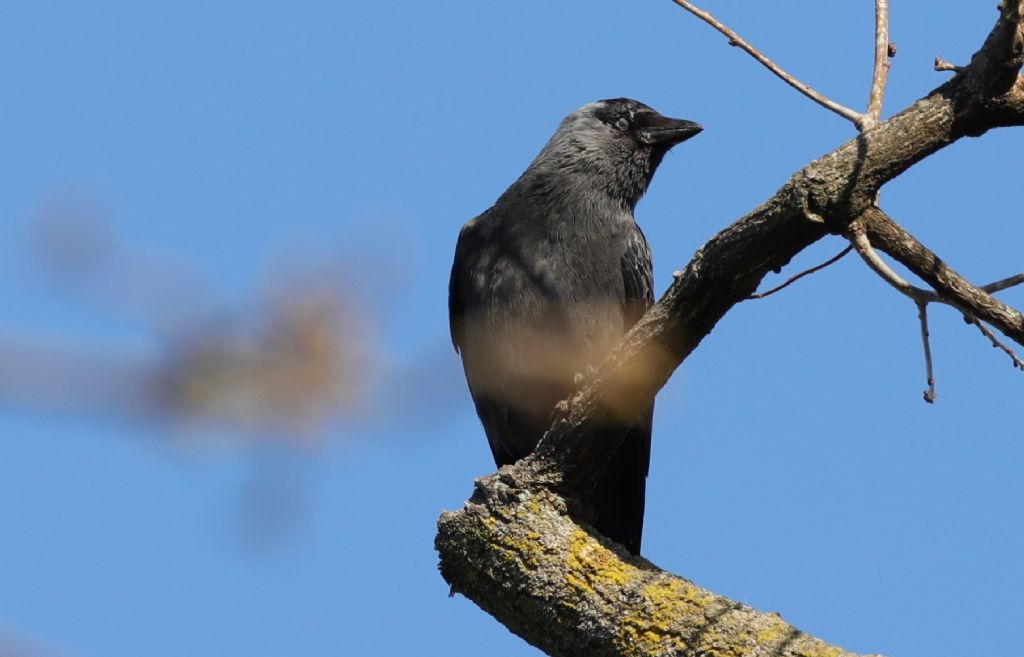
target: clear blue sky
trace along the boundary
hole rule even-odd
[[[374,418],[334,425],[314,450],[181,443],[173,426],[0,402],[0,637],[66,657],[293,655],[529,655],[537,653],[463,598],[448,599],[432,546],[437,515],[460,505],[492,463],[447,339],[446,284],[458,226],[487,207],[525,167],[567,111],[595,99],[626,95],[706,126],[705,132],[668,157],[637,213],[652,245],[660,289],[703,241],[767,197],[798,167],[851,137],[851,126],[799,96],[669,1],[449,2],[158,3],[106,1],[5,3],[0,12],[0,335],[146,352],[152,330],[137,320],[87,302],[42,275],[30,252],[33,221],[66,195],[93,203],[122,244],[196,272],[205,284],[185,289],[229,307],[245,307],[281,263],[341,257],[377,326],[378,348],[391,369],[407,372],[405,393],[378,399]],[[644,554],[661,566],[855,651],[906,657],[1002,654],[1017,641],[1024,607],[1022,375],[950,309],[935,309],[931,320],[940,399],[933,407],[920,401],[924,378],[915,310],[852,257],[766,301],[745,303],[728,315],[658,397]],[[1020,163],[1024,132],[1002,131],[954,145],[882,190],[883,207],[968,276],[983,283],[1021,270]],[[870,76],[873,3],[706,3],[709,8],[799,76],[847,105],[864,105]],[[886,108],[893,112],[941,82],[931,58],[966,62],[995,20],[994,5],[893,0],[892,37],[898,46]],[[285,496],[281,535],[254,546],[244,538],[244,506],[265,487]],[[843,247],[833,238],[800,255],[791,270],[823,260]],[[1002,296],[1024,307],[1024,290]]]

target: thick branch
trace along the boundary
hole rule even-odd
[[[957,306],[956,300],[947,298],[935,292],[914,286],[903,279],[878,256],[870,242],[862,222],[854,222],[849,231],[851,244],[850,248],[855,248],[870,268],[895,289],[919,304],[936,303]],[[1017,274],[977,288],[979,291],[990,294],[1013,287],[1024,283],[1024,274]],[[905,234],[909,240],[916,242],[915,238],[893,222],[892,230]],[[918,244],[919,248],[928,251],[924,247]],[[750,298],[760,298],[754,295]]]
[[[1024,345],[1024,314],[1008,306],[992,296],[982,287],[974,286],[879,209],[871,208],[863,214],[863,224],[871,243],[894,258],[935,289],[942,300],[956,307],[964,313],[990,324],[1019,344]]]
[[[984,336],[988,337],[994,347],[1000,348],[1009,355],[1014,366],[1024,370],[1024,364],[1011,349],[1002,343],[975,315],[975,309],[1000,303],[987,295],[1023,283],[1024,273],[975,288],[947,267],[900,226],[875,208],[859,220],[852,223],[848,232],[851,243],[871,269],[897,290],[914,301],[918,309],[926,367],[928,387],[924,394],[924,401],[934,403],[936,396],[927,317],[927,306],[930,301],[956,306],[964,313],[964,320],[978,327]],[[942,294],[913,286],[893,271],[875,251],[868,236],[865,224],[873,222],[877,224],[891,234],[903,235],[902,246],[916,263],[916,269],[928,268],[934,270],[936,261],[946,270],[943,275],[957,280],[956,285],[944,288],[946,293]],[[951,293],[953,287],[961,289],[969,288],[967,295]],[[1018,312],[1004,306],[1005,311],[1012,313]]]
[[[1003,38],[1009,29],[1019,37],[1019,21],[1007,27],[1022,5],[1016,3],[1015,13],[1004,8],[994,31],[971,65],[925,98],[802,169],[762,205],[710,239],[695,255],[666,293],[564,407],[532,456],[477,482],[477,491],[462,510],[442,515],[437,542],[444,579],[522,637],[552,655],[775,655],[781,657],[849,654],[804,635],[778,619],[714,595],[594,538],[586,523],[586,512],[571,500],[590,487],[618,446],[614,432],[592,431],[607,420],[638,416],[673,372],[732,307],[752,294],[766,273],[783,267],[797,252],[829,233],[845,233],[853,220],[864,216],[870,240],[910,267],[942,294],[969,306],[976,315],[1018,340],[1022,329],[1020,315],[968,284],[913,242],[888,241],[871,211],[879,188],[917,162],[963,136],[977,136],[996,126],[1024,124],[1024,86],[1017,77],[1005,86],[1005,68],[1020,65],[1014,39]]]
[[[1024,60],[1024,0],[1001,0],[999,7],[1000,14],[995,26],[988,36],[983,46],[972,58],[971,64],[965,69],[976,78],[981,96],[997,97],[1009,91],[1017,81]]]
[[[561,482],[566,489],[581,490],[591,486],[595,472],[600,472],[615,446],[584,438],[592,425],[612,418],[631,417],[647,406],[675,369],[732,306],[752,294],[765,274],[783,266],[798,252],[829,232],[845,233],[851,221],[872,210],[879,187],[919,161],[963,136],[982,134],[997,124],[998,117],[986,111],[989,99],[975,96],[970,75],[958,75],[907,109],[797,172],[771,199],[708,241],[696,254],[660,301],[649,311],[600,369],[587,387],[574,397],[541,443],[534,457],[548,464],[552,483]],[[974,297],[983,302],[976,315],[1002,330],[1017,331],[1018,314],[997,301]],[[968,291],[923,277],[955,304]],[[900,260],[898,244],[887,248],[869,232],[873,243]],[[961,279],[944,277],[949,284]]]
[[[647,561],[626,554],[571,521],[560,498],[542,489],[528,490],[506,470],[483,481],[473,499],[459,513],[445,513],[440,520],[438,550],[449,557],[442,561],[442,575],[453,584],[453,591],[464,591],[512,630],[550,655],[597,657],[663,655],[770,655],[774,657],[856,657],[800,631],[774,613],[765,613],[714,594],[686,580],[661,571]],[[473,592],[488,588],[495,594],[476,598]]]

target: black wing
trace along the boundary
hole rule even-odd
[[[649,246],[643,233],[637,225],[634,233],[629,237],[621,261],[621,268],[624,286],[624,324],[627,330],[633,326],[654,302],[652,257]]]
[[[470,239],[468,234],[471,230],[472,221],[461,228],[457,243],[450,278],[448,299],[449,319],[451,339],[456,352],[461,352],[464,346],[465,332],[465,317],[467,302],[465,296],[467,292],[466,286],[463,280],[468,265],[467,258],[470,249],[469,245]]]
[[[620,428],[609,427],[609,430],[619,430],[625,433],[617,453],[612,458],[595,491],[594,504],[597,514],[595,526],[601,533],[626,546],[631,553],[639,554],[642,540],[646,477],[649,469],[653,408],[653,403],[634,425]],[[623,310],[624,325],[627,330],[633,326],[653,303],[653,269],[649,245],[638,226],[629,238],[621,260],[621,269],[624,287]]]
[[[495,290],[485,283],[482,290],[479,277],[486,262],[488,271],[495,266],[524,267],[519,273],[527,275],[522,258],[509,249],[508,240],[502,235],[495,235],[493,223],[486,223],[487,211],[462,227],[456,247],[449,283],[449,320],[452,343],[461,356],[468,386],[497,465],[510,464],[529,454],[549,424],[549,408],[545,408],[539,423],[532,407],[550,398],[550,408],[571,391],[571,378],[566,382],[524,382],[500,359],[490,358],[489,349],[495,347],[496,336],[479,336],[472,346],[468,345],[467,326],[472,316],[486,306],[494,310],[495,300],[486,298],[486,294],[495,294]],[[513,312],[508,299],[499,299],[496,304],[507,313]],[[522,297],[516,297],[516,303],[524,303]]]

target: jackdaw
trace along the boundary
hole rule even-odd
[[[702,130],[695,122],[664,117],[643,103],[623,98],[590,103],[569,114],[525,172],[485,212],[464,225],[458,239],[449,286],[449,316],[452,341],[462,360],[468,385],[497,466],[508,465],[530,454],[550,424],[556,403],[570,396],[581,373],[598,364],[654,301],[650,249],[632,214],[666,152]],[[639,416],[618,426],[600,428],[624,434],[621,444],[587,503],[596,530],[636,554],[640,551],[653,406]]]

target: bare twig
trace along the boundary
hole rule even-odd
[[[873,248],[863,226],[856,222],[851,227],[848,235],[852,245],[870,267],[892,286],[913,300],[917,304],[926,365],[928,388],[924,393],[924,400],[929,403],[934,403],[936,396],[927,317],[927,304],[934,302],[959,307],[956,303],[934,292],[915,287],[907,282],[886,264]],[[975,325],[990,341],[993,347],[1000,349],[1010,357],[1014,367],[1024,370],[1024,364],[1012,349],[1002,342],[998,338],[980,319],[962,309],[965,322]],[[991,293],[1024,283],[1024,274],[1019,274],[977,288],[983,292]]]
[[[671,576],[649,562],[631,559],[594,536],[592,528],[574,523],[573,496],[589,490],[623,441],[623,433],[601,430],[609,423],[639,416],[674,372],[733,307],[753,291],[767,273],[780,267],[809,245],[859,219],[872,242],[948,299],[1024,345],[1024,317],[968,283],[909,235],[871,220],[869,205],[880,187],[922,160],[962,138],[982,134],[994,127],[1024,124],[1024,89],[1007,89],[1000,73],[1019,60],[1007,21],[1001,20],[964,75],[956,76],[903,111],[794,174],[777,193],[700,247],[667,291],[567,402],[532,454],[477,482],[473,498],[459,511],[442,516],[436,541],[444,580],[518,634],[548,654],[584,657],[681,653],[773,654],[782,657],[816,654],[847,654],[834,647],[801,645],[804,633],[734,614],[748,609],[732,601],[719,601],[682,578]],[[828,224],[807,220],[818,211],[829,217]],[[814,199],[812,211],[793,200]]]
[[[946,71],[953,72],[959,72],[963,70],[963,67],[955,65],[945,60],[938,56],[936,56],[934,62],[934,70],[942,72]]]
[[[931,301],[941,301],[943,300],[933,293],[911,285],[895,272],[877,253],[872,246],[865,232],[857,226],[850,229],[849,238],[853,247],[872,270],[893,287],[919,304],[926,304]]]
[[[832,100],[821,94],[805,83],[795,78],[746,41],[735,32],[713,17],[710,13],[700,9],[687,0],[671,0],[676,4],[697,17],[718,31],[729,39],[730,45],[739,47],[753,57],[774,74],[798,91],[817,103],[852,122],[860,129],[864,119],[865,115]]]
[[[933,371],[933,364],[930,346],[930,334],[928,326],[927,307],[927,302],[918,300],[917,304],[920,327],[926,365],[926,374],[928,387],[923,394],[924,401],[930,404],[934,403],[937,396]]]
[[[873,75],[868,107],[858,127],[863,131],[877,124],[880,119],[890,65],[891,49],[889,40],[888,19],[889,15],[888,0],[875,0],[875,46]]]
[[[939,303],[956,307],[957,304],[935,292],[916,287],[906,282],[881,259],[874,250],[867,238],[862,232],[863,244],[858,243],[859,237],[851,237],[851,241],[868,264],[888,282],[911,299],[928,303]],[[983,292],[992,293],[1011,288],[1024,283],[1024,273],[1021,273],[977,288]]]
[[[921,301],[927,303],[938,303],[958,307],[957,303],[942,296],[938,293],[911,285],[902,278],[883,261],[874,249],[865,233],[855,227],[851,231],[850,240],[852,245],[872,269],[899,291],[915,301]],[[1024,283],[1024,272],[977,288],[979,290],[990,294],[1017,286]]]
[[[1019,285],[1024,282],[1024,272],[1010,277],[1008,277],[981,287],[981,289],[990,294]]]
[[[916,300],[939,301],[954,306],[963,313],[973,316],[997,329],[1018,344],[1024,345],[1024,314],[991,295],[991,291],[1022,282],[1020,277],[1015,277],[993,284],[992,290],[974,285],[940,259],[936,254],[923,245],[911,234],[876,207],[870,207],[861,214],[857,223],[870,239],[870,243],[890,255],[933,288],[941,298],[937,299],[930,293],[922,297],[915,287],[911,292]]]
[[[929,292],[911,285],[907,282],[888,266],[875,251],[862,227],[854,226],[850,232],[849,239],[868,266],[893,287],[913,300],[917,306],[926,366],[926,371],[928,388],[922,396],[927,403],[934,403],[937,396],[935,385],[929,335],[927,312],[927,304],[931,301]]]
[[[1024,363],[1016,354],[1014,350],[1000,340],[992,331],[976,318],[965,314],[964,317],[965,322],[975,325],[983,335],[989,339],[993,347],[1000,349],[1010,357],[1014,367],[1024,371]]]
[[[793,276],[783,283],[767,291],[760,293],[751,294],[747,299],[761,299],[776,293],[787,287],[798,280],[806,276],[817,272],[835,263],[844,257],[854,248],[853,245],[849,245],[835,256],[820,264]]]

